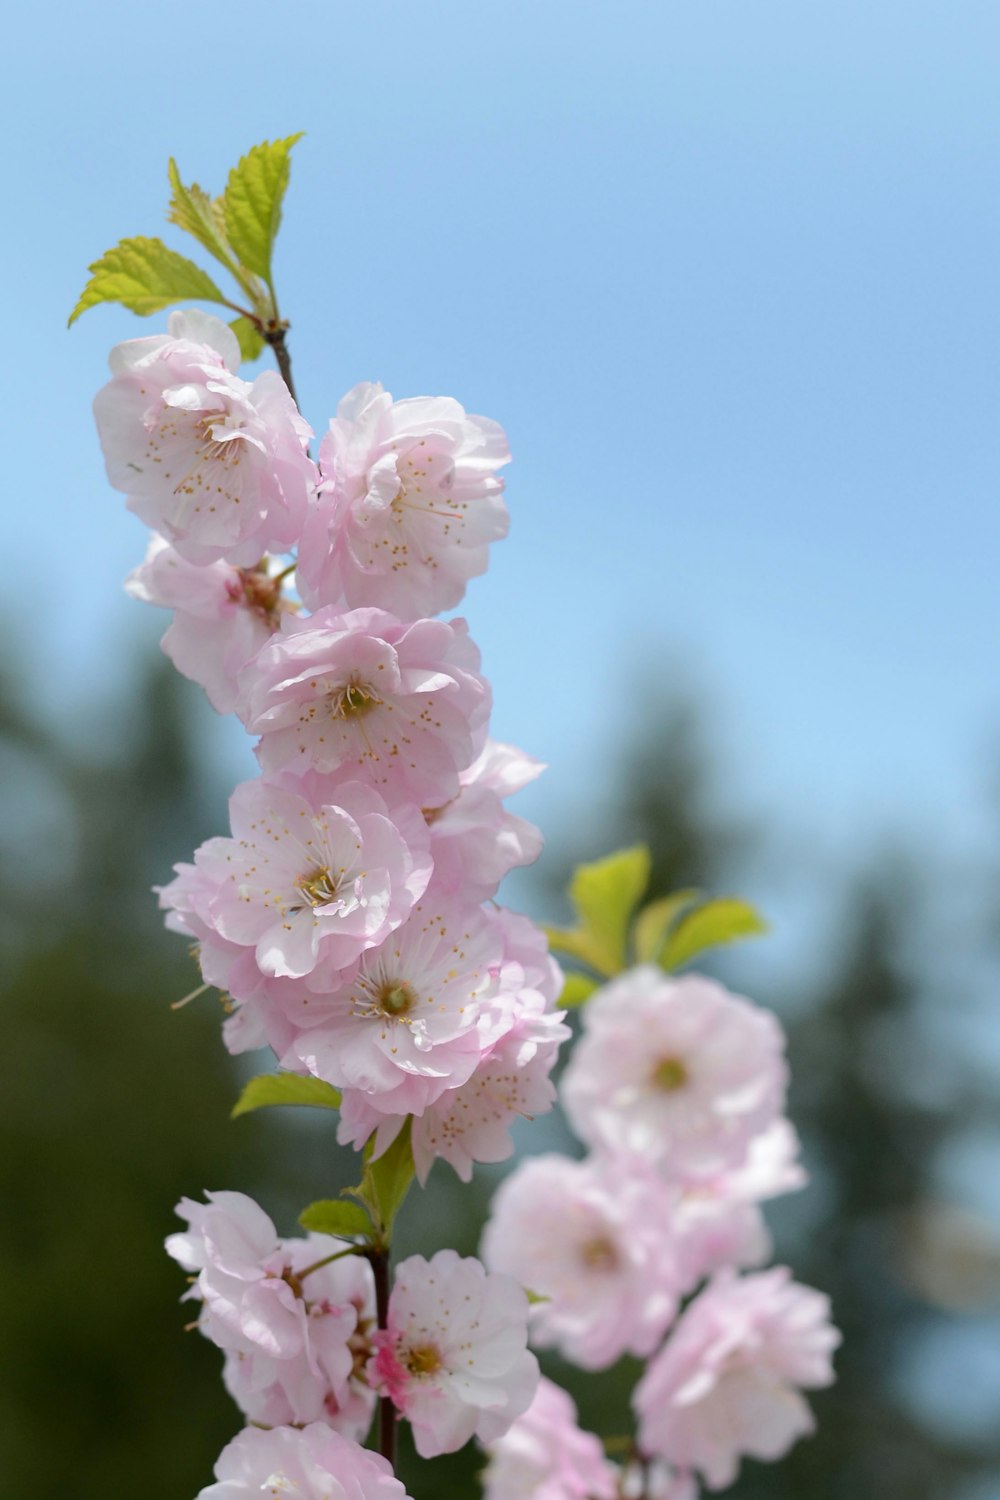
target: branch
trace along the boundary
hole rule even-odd
[[[287,325],[280,325],[276,327],[261,326],[261,332],[263,337],[274,352],[281,375],[296,406],[298,405],[292,374],[290,354],[286,342]]]
[[[388,1248],[373,1248],[366,1252],[372,1266],[374,1278],[378,1329],[385,1330],[388,1326],[388,1310],[390,1290],[390,1252]],[[379,1451],[395,1469],[396,1447],[396,1413],[391,1397],[384,1395],[379,1398],[378,1415]]]

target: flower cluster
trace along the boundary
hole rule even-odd
[[[127,581],[132,595],[175,611],[162,645],[177,666],[254,735],[262,774],[232,793],[229,835],[209,839],[159,893],[171,926],[195,940],[205,981],[223,990],[234,1008],[223,1033],[232,1052],[270,1045],[283,1068],[316,1076],[344,1092],[341,1141],[360,1147],[373,1134],[382,1150],[410,1117],[420,1178],[441,1155],[466,1179],[474,1163],[508,1156],[512,1121],[550,1109],[555,1095],[548,1078],[565,1030],[555,1009],[561,978],[533,927],[492,904],[503,875],[538,856],[538,830],[507,810],[504,800],[542,769],[530,756],[487,738],[491,695],[464,620],[431,617],[459,602],[468,579],[485,570],[489,543],[505,535],[508,520],[498,471],[510,458],[503,430],[445,397],[395,401],[377,385],[362,385],[343,399],[313,462],[308,429],[278,375],[268,371],[249,384],[236,374],[240,354],[230,329],[207,314],[172,313],[168,333],[119,345],[111,357],[113,377],[94,403],[109,476],[155,533],[145,561]]]
[[[370,1425],[376,1397],[363,1378],[375,1321],[375,1296],[369,1262],[349,1253],[351,1247],[326,1235],[280,1240],[271,1220],[255,1202],[239,1192],[208,1193],[206,1205],[183,1199],[177,1209],[190,1228],[167,1239],[167,1251],[194,1277],[187,1296],[201,1303],[200,1330],[226,1354],[223,1380],[249,1421],[270,1426],[323,1421],[352,1440],[363,1440]]]
[[[830,1356],[838,1341],[824,1296],[791,1282],[785,1269],[740,1275],[766,1262],[771,1249],[759,1204],[804,1183],[794,1132],[783,1114],[786,1074],[781,1030],[771,1014],[698,974],[672,978],[650,964],[628,971],[594,995],[584,1009],[584,1030],[564,1074],[561,1093],[569,1119],[591,1153],[581,1161],[554,1154],[529,1158],[508,1177],[495,1196],[482,1250],[489,1267],[515,1276],[534,1293],[532,1339],[587,1370],[602,1370],[627,1353],[650,1361],[633,1397],[639,1427],[636,1456],[607,1493],[676,1496],[693,1495],[697,1475],[712,1490],[735,1480],[741,1455],[775,1459],[813,1425],[800,1391],[832,1380]],[[586,1436],[576,1433],[564,1404],[557,1421],[550,1391],[492,1449],[488,1500],[506,1500],[513,1473],[538,1473],[530,1494],[550,1500],[605,1493],[591,1475],[592,1491],[580,1490],[570,1458]]]
[[[238,343],[226,325],[200,312],[173,313],[166,333],[117,346],[95,412],[109,477],[155,534],[126,587],[134,597],[174,611],[162,645],[176,666],[253,736],[261,773],[232,793],[227,834],[209,839],[159,892],[169,926],[192,939],[205,982],[226,994],[225,1044],[235,1053],[269,1045],[283,1070],[314,1077],[341,1092],[339,1139],[378,1160],[405,1127],[421,1182],[440,1156],[466,1181],[475,1163],[509,1156],[511,1123],[553,1107],[550,1073],[567,1030],[556,1004],[563,981],[539,930],[493,900],[504,874],[539,855],[539,831],[506,809],[506,800],[543,768],[519,749],[489,739],[490,691],[464,620],[434,618],[457,603],[508,527],[500,470],[510,457],[503,429],[445,397],[396,401],[378,385],[362,384],[343,399],[313,461],[310,430],[276,372],[240,379]],[[361,1450],[379,1397],[410,1422],[419,1453],[429,1456],[500,1437],[533,1400],[538,1364],[527,1348],[528,1298],[516,1281],[448,1251],[402,1263],[379,1325],[369,1245],[320,1234],[281,1239],[267,1213],[242,1193],[215,1192],[177,1208],[189,1228],[168,1240],[168,1251],[189,1273],[201,1331],[225,1353],[224,1382],[252,1428],[225,1450],[208,1497],[268,1491],[387,1500],[403,1491],[386,1466]]]
[[[369,1430],[378,1394],[387,1397],[412,1426],[417,1449],[425,1458],[456,1450],[474,1435],[490,1442],[530,1405],[538,1379],[537,1360],[528,1350],[528,1302],[523,1289],[510,1277],[487,1273],[479,1261],[443,1249],[429,1261],[415,1255],[398,1266],[383,1328],[377,1328],[372,1268],[357,1244],[321,1234],[280,1240],[271,1220],[251,1198],[236,1192],[214,1192],[204,1205],[185,1199],[177,1207],[189,1230],[169,1237],[166,1249],[193,1278],[187,1297],[200,1303],[200,1331],[225,1352],[224,1378],[227,1388],[250,1423],[277,1428],[318,1424],[359,1443]]]

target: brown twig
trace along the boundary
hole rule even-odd
[[[265,340],[274,352],[280,373],[297,407],[298,403],[292,375],[291,360],[286,341],[287,325],[281,324],[275,327],[264,327],[260,330]]]
[[[385,1330],[388,1325],[388,1310],[390,1290],[390,1250],[372,1247],[367,1253],[373,1272],[375,1288],[377,1322],[379,1330]],[[384,1395],[379,1398],[378,1415],[379,1451],[394,1468],[396,1452],[396,1413],[391,1397]]]

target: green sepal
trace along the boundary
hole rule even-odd
[[[362,1237],[370,1239],[373,1227],[370,1215],[362,1204],[341,1199],[324,1199],[310,1204],[299,1217],[299,1224],[308,1231],[320,1232],[342,1238]]]
[[[252,148],[230,172],[221,204],[227,239],[243,267],[271,284],[271,261],[274,242],[280,224],[282,202],[290,177],[290,150],[304,133],[300,132],[283,140],[262,143]]]
[[[148,315],[177,302],[196,300],[226,304],[226,299],[211,278],[193,262],[170,249],[157,238],[133,237],[122,241],[89,267],[91,276],[68,320],[70,326],[89,308],[105,302],[117,302],[139,315]]]
[[[261,1108],[282,1105],[300,1105],[333,1109],[339,1108],[341,1101],[340,1092],[329,1084],[317,1078],[290,1073],[277,1072],[254,1077],[245,1085],[237,1102],[231,1112],[231,1119]]]
[[[409,1116],[394,1141],[377,1160],[372,1160],[374,1136],[365,1145],[363,1156],[364,1166],[362,1181],[357,1187],[345,1189],[345,1193],[361,1202],[371,1217],[378,1243],[385,1248],[389,1245],[394,1221],[412,1183],[415,1172],[411,1140],[411,1120]]]
[[[554,948],[577,958],[604,977],[612,977],[626,967],[628,930],[631,917],[648,884],[651,862],[649,850],[641,845],[612,854],[600,861],[577,867],[568,892],[579,921],[573,929],[546,927],[549,942]]]
[[[557,1004],[559,1009],[568,1009],[576,1007],[584,1003],[599,986],[598,981],[591,977],[578,972],[570,972],[565,975],[565,982]]]
[[[752,905],[737,898],[725,897],[706,902],[681,916],[669,934],[659,959],[660,965],[667,970],[674,970],[684,965],[708,949],[765,933],[767,925]]]
[[[677,891],[650,903],[640,911],[633,928],[633,949],[637,963],[658,963],[669,933],[686,910],[705,899],[699,890],[691,888]]]
[[[265,347],[266,342],[256,325],[243,315],[231,321],[229,326],[235,335],[238,341],[243,362],[249,363],[259,358]]]

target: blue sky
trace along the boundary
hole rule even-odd
[[[127,641],[155,624],[120,594],[120,577],[143,555],[143,530],[106,484],[88,407],[112,343],[159,326],[115,308],[92,311],[68,334],[63,325],[93,258],[127,233],[165,233],[166,159],[217,190],[231,161],[253,141],[302,129],[277,264],[303,407],[317,429],[356,380],[379,377],[396,394],[449,393],[508,427],[516,459],[508,475],[513,531],[465,606],[496,692],[495,732],[543,756],[553,768],[523,809],[545,824],[585,819],[653,692],[687,676],[710,693],[733,780],[733,797],[845,847],[885,825],[958,847],[981,828],[982,796],[1000,740],[997,585],[1000,10],[989,2],[696,0],[683,3],[427,0],[158,7],[100,1],[12,13],[6,93],[6,347],[13,413],[6,455],[11,590],[5,604],[44,709],[87,737],[122,668]]]

